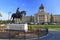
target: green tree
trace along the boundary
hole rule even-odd
[[[2,17],[2,14],[0,12],[0,17]]]
[[[34,22],[34,18],[31,14],[30,18],[30,22]]]
[[[54,19],[52,13],[51,15],[50,22],[54,22]]]
[[[10,23],[12,21],[10,20],[6,20],[7,23]]]

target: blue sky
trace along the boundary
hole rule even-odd
[[[1,12],[3,16],[1,17],[0,18],[1,19],[5,20],[8,19],[8,13],[11,12],[10,14],[10,16],[13,12],[14,14],[18,6],[19,8],[20,6],[20,11],[24,10],[28,13],[25,15],[30,16],[28,15],[33,15],[38,12],[39,8],[41,4],[41,2],[44,6],[47,13],[51,13],[55,15],[56,13],[57,15],[60,14],[60,0],[0,0],[0,14]]]

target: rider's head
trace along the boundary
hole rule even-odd
[[[16,9],[19,10],[19,8]]]

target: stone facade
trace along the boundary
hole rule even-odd
[[[34,14],[34,22],[50,22],[51,18],[51,14],[47,13],[46,12],[43,5],[41,4],[40,8],[39,9],[38,13]],[[52,15],[53,17],[53,22],[60,22],[60,15]]]
[[[51,16],[45,12],[43,5],[41,5],[39,10],[37,14],[34,15],[34,22],[49,22],[50,20],[49,19],[51,18],[48,16]],[[48,18],[48,17],[49,17],[49,18]]]
[[[39,11],[36,13],[35,13],[33,17],[34,17],[34,22],[39,22],[37,23],[42,22],[50,22],[51,18],[51,14],[47,13],[46,12],[42,3],[40,7],[39,6]],[[60,22],[60,15],[52,15],[53,17],[53,22]],[[30,16],[24,16],[23,18],[23,22],[30,22]]]
[[[53,15],[54,19],[54,22],[60,22],[60,15]]]
[[[25,16],[22,18],[23,22],[30,22],[30,16]]]

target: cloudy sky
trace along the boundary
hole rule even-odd
[[[30,16],[28,15],[33,15],[38,12],[39,8],[42,2],[43,6],[44,5],[46,12],[47,12],[51,13],[55,15],[56,14],[60,14],[60,0],[0,0],[0,13],[2,14],[2,18],[1,16],[0,19],[5,20],[10,19],[10,17],[9,17],[13,12],[14,14],[18,6],[20,9],[20,11],[24,10],[28,13],[25,15]],[[8,14],[9,13],[9,16]]]

